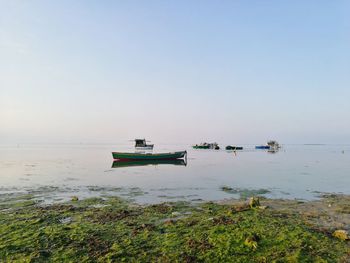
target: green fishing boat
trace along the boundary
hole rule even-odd
[[[130,161],[126,160],[115,160],[112,165],[112,168],[129,167],[136,166],[163,165],[168,165],[185,166],[187,165],[186,161],[183,159],[171,159],[169,160],[134,160]]]
[[[219,150],[220,148],[217,143],[202,143],[198,145],[198,144],[192,146],[193,149],[212,149]]]
[[[208,145],[195,145],[191,147],[194,149],[210,149],[210,146]]]
[[[116,160],[166,160],[170,160],[183,158],[187,155],[187,151],[178,151],[180,152],[160,153],[130,153],[116,152],[112,152],[113,159]]]

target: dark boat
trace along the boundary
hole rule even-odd
[[[229,145],[224,148],[227,150],[243,150],[243,147],[235,146],[233,146]]]
[[[116,152],[112,152],[112,157],[113,155],[114,160],[163,160],[171,160],[183,158],[188,155],[186,151],[180,151],[180,152],[160,153],[134,153]]]
[[[157,165],[169,165],[186,166],[187,164],[185,160],[183,159],[175,159],[173,160],[135,160],[131,161],[125,160],[117,160],[113,162],[112,167],[113,168],[140,166]]]

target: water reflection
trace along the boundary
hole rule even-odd
[[[279,152],[279,149],[271,149],[267,151],[267,152],[271,154],[275,154]]]
[[[175,159],[173,160],[139,160],[131,161],[117,160],[113,162],[112,167],[112,168],[129,167],[136,166],[161,165],[171,165],[186,166],[187,164],[186,160],[182,159]]]

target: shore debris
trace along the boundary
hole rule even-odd
[[[264,210],[268,208],[268,206],[260,206],[262,205],[258,206],[259,209]]]
[[[254,250],[256,250],[258,246],[258,242],[260,239],[258,235],[256,234],[254,234],[250,236],[245,239],[244,244],[249,247],[253,249]]]
[[[249,204],[250,208],[259,207],[260,207],[260,202],[259,197],[251,197],[249,200]]]

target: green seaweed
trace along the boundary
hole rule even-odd
[[[7,262],[164,262],[318,262],[336,262],[349,259],[349,245],[323,232],[310,228],[299,215],[285,214],[269,209],[251,209],[247,204],[243,209],[234,205],[223,205],[211,202],[196,205],[184,202],[173,202],[143,206],[132,203],[117,197],[93,198],[43,206],[30,199],[25,200],[36,203],[29,206],[25,205],[19,206],[17,202],[7,203],[8,210],[0,211],[0,262]]]

